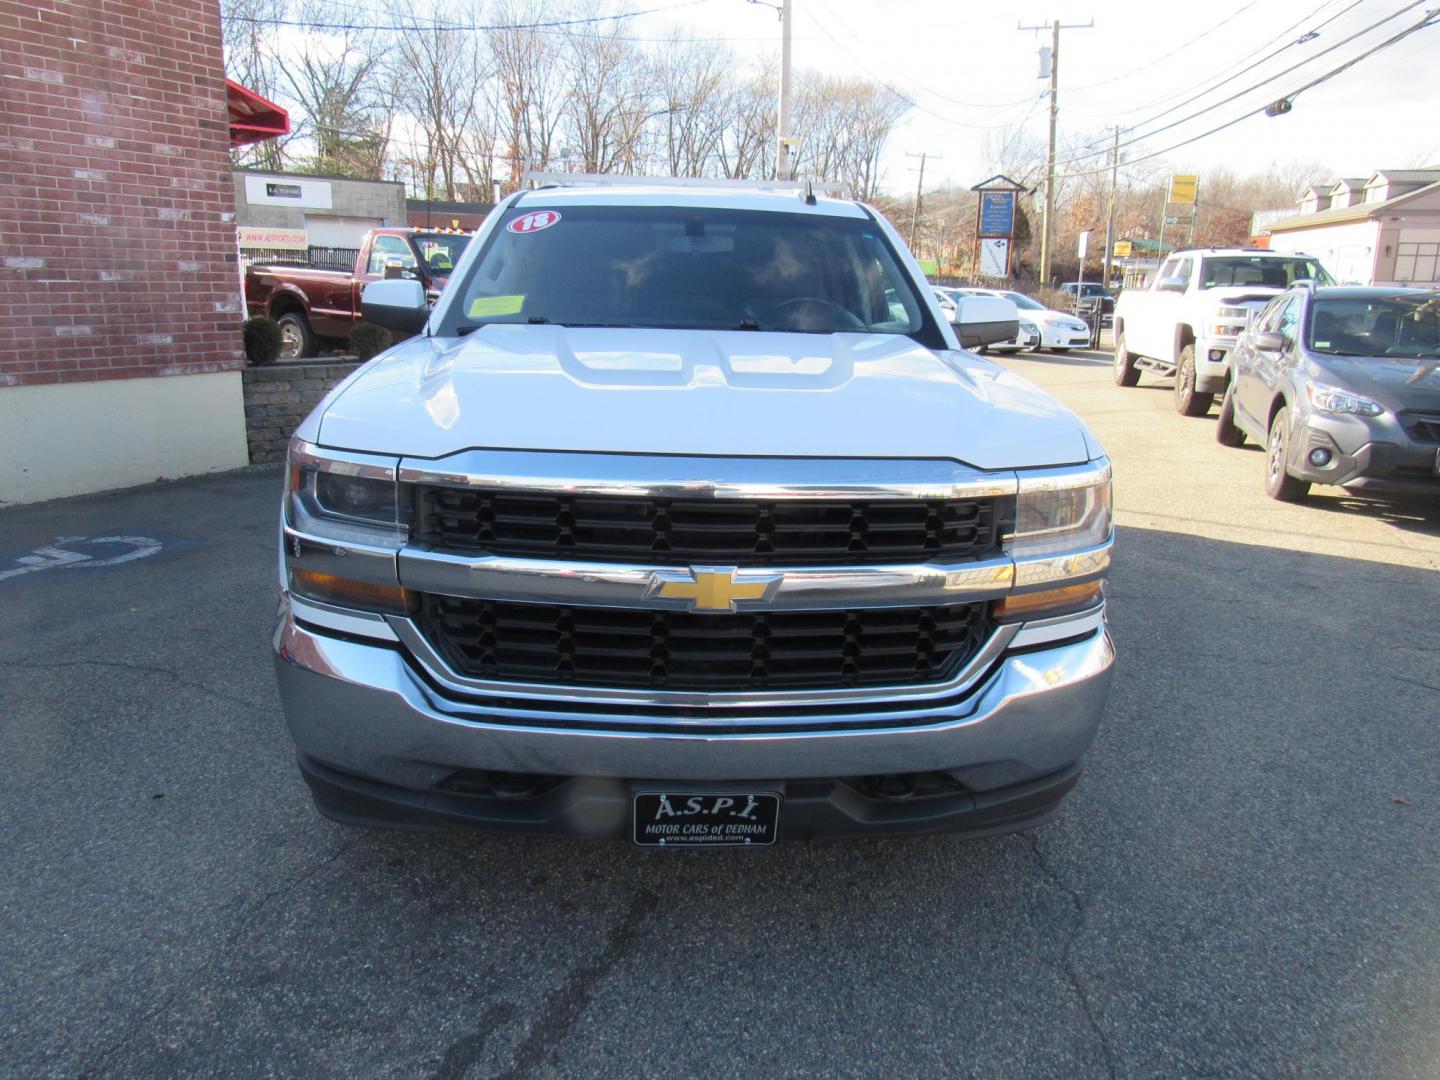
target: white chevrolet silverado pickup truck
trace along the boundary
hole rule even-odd
[[[1125,289],[1116,303],[1113,320],[1113,379],[1121,388],[1137,386],[1141,370],[1174,379],[1174,407],[1183,415],[1204,416],[1218,393],[1222,395],[1229,379],[1229,359],[1239,334],[1245,330],[1250,317],[1296,281],[1311,280],[1318,284],[1334,284],[1317,259],[1308,256],[1276,253],[1259,249],[1205,249],[1178,251],[1168,256],[1148,289]]]
[[[796,191],[637,185],[542,187],[503,200],[472,241],[432,311],[417,281],[374,282],[363,293],[365,318],[418,334],[369,362],[327,397],[294,434],[286,472],[275,651],[280,693],[304,777],[322,814],[349,824],[424,829],[455,826],[631,839],[642,846],[764,846],[779,839],[941,830],[981,836],[1044,822],[1073,785],[1101,717],[1114,661],[1102,590],[1112,544],[1109,462],[1082,422],[1037,388],[961,348],[915,261],[886,220],[865,205]]]

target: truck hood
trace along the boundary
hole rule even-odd
[[[1083,462],[1090,458],[1084,426],[1048,394],[990,362],[968,353],[930,350],[903,336],[491,325],[458,339],[416,338],[390,350],[359,372],[322,406],[318,440],[329,447],[428,458],[479,448],[701,455],[954,459],[986,470]]]

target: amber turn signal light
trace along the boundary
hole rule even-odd
[[[342,606],[387,613],[406,614],[412,610],[411,595],[402,587],[363,582],[324,573],[296,568],[289,571],[292,590],[301,596]]]
[[[1030,593],[1010,595],[996,602],[994,609],[995,618],[999,621],[1006,622],[1048,617],[1080,611],[1096,606],[1101,601],[1102,581],[1096,581]]]

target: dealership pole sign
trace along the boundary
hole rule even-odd
[[[1028,189],[1001,174],[972,187],[978,195],[976,223],[974,264],[980,277],[1008,279],[1011,275],[1016,219],[1016,203],[1019,194]]]

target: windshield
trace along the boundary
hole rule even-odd
[[[1016,292],[1007,291],[999,295],[1001,295],[1015,303],[1017,307],[1026,310],[1047,310],[1044,305],[1020,293]]]
[[[1334,285],[1334,281],[1317,260],[1300,257],[1292,258],[1258,254],[1251,256],[1224,256],[1203,258],[1201,264],[1201,289],[1232,286],[1255,286],[1284,289],[1301,280],[1312,280],[1318,285]]]
[[[463,288],[456,331],[483,323],[550,323],[567,325],[785,331],[823,334],[842,332],[916,335],[924,344],[943,348],[943,339],[876,223],[868,219],[814,214],[690,207],[631,206],[542,208],[528,205],[512,211],[491,237]]]
[[[1318,299],[1313,303],[1306,338],[1307,345],[1314,351],[1336,355],[1367,357],[1440,357],[1440,294],[1418,293],[1392,296]]]
[[[432,272],[439,273],[449,273],[454,267],[471,239],[470,235],[457,233],[443,234],[431,234],[421,233],[414,236],[416,247]]]

